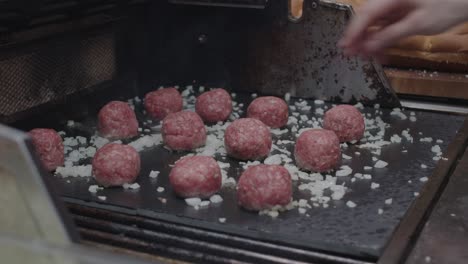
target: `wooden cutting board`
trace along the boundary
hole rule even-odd
[[[442,73],[426,71],[406,70],[388,68],[384,70],[394,90],[399,94],[420,95],[436,97],[463,99],[468,100],[468,74],[450,73]]]

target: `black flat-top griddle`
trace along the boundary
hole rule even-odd
[[[186,153],[173,153],[160,146],[141,151],[142,165],[141,172],[137,181],[142,188],[135,190],[125,190],[121,188],[111,188],[99,191],[95,194],[89,192],[88,187],[92,184],[96,184],[92,178],[71,178],[51,177],[55,189],[70,203],[88,206],[180,224],[269,242],[279,245],[287,245],[309,250],[333,253],[363,260],[377,260],[399,222],[424,185],[420,178],[430,177],[438,161],[432,160],[435,155],[430,148],[436,144],[444,151],[463,123],[464,117],[450,114],[416,111],[417,121],[403,120],[396,116],[390,114],[391,110],[381,108],[383,121],[391,125],[386,130],[385,140],[407,128],[414,137],[414,143],[410,144],[403,138],[402,143],[396,143],[383,147],[379,159],[388,162],[388,167],[381,169],[375,168],[371,171],[364,171],[363,166],[373,166],[371,150],[351,145],[342,149],[344,154],[351,156],[351,160],[343,160],[343,165],[347,165],[353,169],[353,173],[368,173],[372,175],[372,180],[358,179],[352,183],[352,175],[345,177],[338,177],[338,181],[349,188],[343,199],[330,202],[328,208],[316,207],[307,210],[306,214],[300,214],[297,209],[283,212],[276,218],[245,211],[237,206],[234,188],[223,188],[220,193],[224,200],[221,204],[212,204],[207,208],[195,209],[187,205],[183,199],[176,198],[168,182],[169,166]],[[238,179],[243,170],[235,159],[217,157],[219,161],[231,163],[228,176]],[[294,184],[294,199],[310,199],[310,193],[306,190],[300,192],[296,186],[307,181],[298,180]],[[238,94],[236,101],[243,104],[244,112],[252,98],[245,94]],[[273,138],[275,143],[277,139],[295,140],[294,134],[290,132]],[[313,108],[309,111],[301,112],[311,116],[322,117],[315,114],[314,101],[307,101]],[[151,170],[161,171],[156,180],[148,177]],[[362,111],[375,117],[376,109],[367,107]],[[136,107],[140,121],[145,120],[141,107]],[[94,117],[82,121],[88,125],[95,124]],[[424,137],[434,138],[432,143],[418,141]],[[371,182],[380,183],[380,188],[370,189]],[[357,206],[353,208],[346,206],[347,201],[353,201]],[[164,187],[165,191],[161,193],[156,192],[157,187]],[[218,218],[226,218],[226,223],[220,223]],[[294,146],[290,144],[286,148],[292,152]],[[106,196],[106,201],[100,200],[97,196]],[[167,202],[163,204],[159,198],[166,198]],[[387,199],[392,199],[391,205],[385,203]],[[69,134],[77,133],[68,127]],[[436,143],[436,139],[443,140],[443,143]],[[292,99],[290,103],[292,105],[298,100]],[[421,168],[421,164],[427,165],[426,169]],[[379,209],[383,210],[382,214],[378,213]],[[410,113],[405,111],[409,118]]]

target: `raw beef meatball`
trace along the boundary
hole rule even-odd
[[[228,92],[223,89],[216,89],[209,91],[205,92],[199,96],[198,96],[195,107],[196,107],[196,111],[205,122],[213,122],[224,121],[228,118],[232,111],[232,101],[230,96]]]
[[[269,209],[277,205],[284,206],[290,203],[292,196],[292,186],[291,177],[288,171],[284,167],[277,165],[266,165],[262,164],[248,167],[241,176],[238,183],[237,192],[238,203],[247,210],[258,210]]]
[[[221,188],[222,180],[221,171],[219,166],[215,160],[211,157],[205,156],[194,156],[183,158],[177,161],[175,165],[172,169],[169,178],[172,187],[177,195],[184,198],[195,197],[206,198],[217,192]]]
[[[162,135],[165,145],[172,150],[191,150],[203,146],[206,141],[206,129],[202,120],[199,115],[194,112],[188,111],[179,112],[170,114],[163,120],[162,129]]]
[[[333,131],[321,129],[312,129],[304,132],[300,135],[296,141],[295,150],[295,158],[297,166],[305,170],[320,172],[328,171],[337,167],[341,160],[341,153],[339,139]]]
[[[325,113],[323,124],[323,128],[334,131],[338,137],[341,142],[358,141],[363,137],[365,129],[365,125],[363,116],[358,109],[353,106],[349,105],[339,105],[329,110]]]
[[[34,145],[36,153],[38,154],[42,164],[49,171],[54,171],[58,167],[64,165],[64,148],[62,140],[60,136],[56,131],[52,129],[37,128],[30,131],[29,134],[31,136],[33,145]]]
[[[164,88],[146,94],[144,101],[145,108],[149,115],[155,119],[160,120],[164,119],[168,114],[178,112],[182,110],[183,106],[183,100],[181,95],[176,88]]]
[[[288,106],[284,100],[276,97],[270,96],[263,97],[259,97],[252,101],[247,110],[247,117],[252,118],[258,119],[268,126],[272,128],[278,128],[282,127],[286,125],[288,121]]]
[[[126,102],[116,101],[112,101],[107,104],[99,111],[98,118],[98,128],[101,135],[108,138],[115,139],[123,139],[132,137],[138,135],[138,122],[135,114],[131,107]]]
[[[269,128],[259,120],[251,118],[242,118],[235,121],[228,126],[225,132],[225,136],[224,141],[226,150],[229,156],[242,160],[252,160],[264,158],[269,154],[272,144],[272,140]]]
[[[99,184],[106,187],[111,186],[120,186],[126,183],[131,183],[135,181],[140,171],[140,157],[138,152],[131,146],[121,144],[111,143],[105,145],[96,152],[92,162],[92,169],[94,177]]]

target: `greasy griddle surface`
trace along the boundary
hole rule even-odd
[[[415,140],[414,144],[402,143],[384,147],[379,158],[389,163],[388,168],[371,170],[372,180],[358,180],[351,182],[351,177],[340,177],[339,181],[349,186],[349,191],[342,200],[330,202],[330,208],[313,208],[307,210],[308,216],[299,214],[297,209],[282,213],[277,219],[242,210],[237,206],[234,188],[224,188],[220,193],[224,200],[221,204],[211,205],[207,208],[197,210],[186,205],[184,200],[175,197],[168,182],[170,167],[182,154],[172,153],[161,146],[141,151],[142,167],[140,175],[137,181],[142,187],[137,190],[124,190],[120,188],[109,188],[92,195],[88,190],[89,184],[96,184],[92,178],[67,178],[53,177],[53,185],[60,194],[77,202],[100,206],[114,210],[124,208],[128,212],[210,229],[302,247],[329,251],[358,257],[373,258],[378,257],[395,228],[415,197],[415,192],[419,192],[424,184],[419,179],[423,177],[429,177],[436,165],[431,148],[435,143],[418,142],[420,137],[433,137],[445,141],[440,145],[443,151],[455,135],[463,120],[461,116],[429,112],[416,112],[417,122],[412,122],[389,115],[390,110],[384,110],[383,120],[392,125],[387,130],[385,139],[409,127]],[[348,165],[356,172],[365,173],[362,166],[373,166],[371,151],[350,146],[342,152],[354,158],[350,160],[343,160],[343,164]],[[242,167],[234,160],[228,158],[220,161],[232,163],[228,175],[237,179],[242,171]],[[308,191],[299,191],[294,187],[294,199],[303,198],[307,199],[311,196]],[[238,95],[236,101],[244,104],[244,111],[251,100],[250,96]],[[147,177],[152,169],[162,172],[156,180]],[[372,181],[380,184],[380,188],[371,191],[370,185]],[[295,140],[291,134],[285,134],[276,138]],[[348,208],[345,203],[350,200],[358,205],[354,208]],[[95,125],[94,117],[82,122]],[[155,190],[161,185],[166,190],[161,194]],[[394,199],[391,205],[386,205],[384,201],[390,198]],[[99,200],[96,196],[107,196],[106,202]],[[375,113],[374,108],[366,108],[364,112]],[[226,218],[226,224],[219,223],[218,218]],[[167,198],[167,203],[162,203],[157,197]],[[429,165],[427,169],[421,169],[421,164]],[[407,154],[401,152],[402,148],[409,150]],[[383,214],[378,214],[379,207],[384,210]],[[314,107],[307,114],[314,115]],[[73,129],[68,128],[69,134],[74,134]],[[354,155],[356,151],[362,152],[360,156]],[[288,149],[292,152],[293,146],[289,145]],[[423,132],[422,136],[417,132]]]

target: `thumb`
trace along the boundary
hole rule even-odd
[[[381,1],[370,1],[363,6],[352,20],[348,26],[341,41],[340,40],[339,46],[343,47],[347,47],[351,46],[355,43],[359,42],[360,39],[363,39],[367,32],[368,27],[373,26],[375,22],[385,17],[390,13],[396,9],[400,5],[400,1],[394,0],[383,0]]]
[[[364,49],[366,53],[373,54],[378,53],[384,49],[393,45],[399,40],[405,37],[420,33],[423,33],[424,23],[424,16],[420,15],[420,13],[413,13],[399,21],[395,23],[383,28],[379,31],[375,32],[364,45]]]

